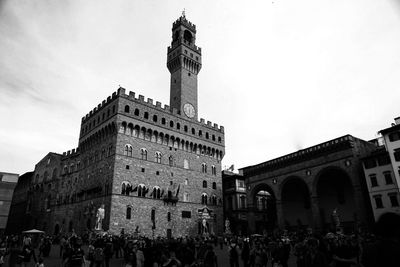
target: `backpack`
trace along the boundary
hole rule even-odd
[[[94,261],[103,261],[103,249],[101,248],[95,248],[94,255]]]
[[[236,249],[236,245],[237,246],[236,244],[233,248],[232,246],[229,253],[230,259],[236,259],[234,260],[238,259],[238,253]]]

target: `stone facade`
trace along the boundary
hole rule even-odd
[[[61,231],[74,231],[80,233],[95,227],[97,209],[104,203],[105,208],[104,229],[115,233],[140,231],[143,235],[176,236],[195,235],[199,233],[219,233],[223,232],[221,161],[224,155],[224,128],[203,119],[197,120],[197,74],[199,69],[182,56],[182,61],[168,62],[171,73],[171,95],[173,99],[170,106],[136,95],[121,88],[82,118],[78,148],[62,154],[50,153],[36,165],[30,192],[30,204],[29,212],[33,215],[32,226],[56,234]],[[183,32],[190,31],[192,39],[190,46],[182,39],[173,39],[171,46],[177,51],[194,50],[199,58],[200,49],[194,45],[196,27],[183,16],[174,23],[173,34],[177,31],[176,24]],[[182,109],[189,100],[196,114],[186,112]],[[204,216],[198,211],[206,207],[210,210],[212,216]],[[183,74],[178,81],[173,78],[176,71]],[[201,227],[204,218],[208,228]]]

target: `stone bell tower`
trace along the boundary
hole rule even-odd
[[[196,35],[196,26],[186,19],[184,11],[182,16],[173,23],[172,30],[172,39],[171,46],[168,47],[168,53],[167,66],[171,74],[170,87],[170,107],[176,109],[189,118],[197,120],[198,116],[198,103],[197,80],[197,76],[201,68],[201,49],[195,45]]]

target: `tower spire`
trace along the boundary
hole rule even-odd
[[[185,18],[186,17],[185,14],[185,7],[182,12],[182,17]]]

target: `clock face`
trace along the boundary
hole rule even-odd
[[[184,112],[189,118],[193,118],[194,117],[196,113],[195,112],[195,108],[193,107],[194,106],[188,103],[187,102],[184,106]]]

